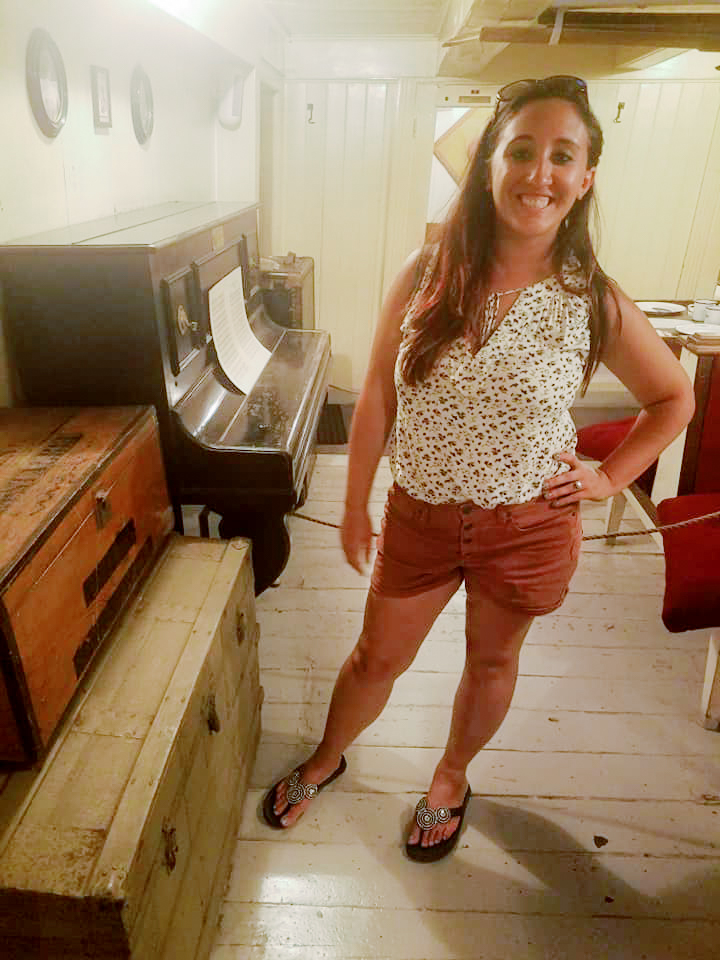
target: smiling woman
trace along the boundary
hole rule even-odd
[[[693,396],[681,368],[640,311],[598,267],[590,239],[588,219],[603,138],[580,79],[552,78],[507,87],[478,143],[455,202],[435,240],[409,258],[389,290],[378,321],[368,371],[354,412],[341,539],[347,562],[360,572],[370,556],[372,529],[368,503],[376,471],[389,435],[393,484],[387,500],[360,637],[337,677],[322,740],[309,760],[269,789],[261,806],[267,823],[278,830],[292,826],[327,785],[344,771],[346,748],[381,712],[399,675],[412,663],[433,622],[462,583],[466,588],[466,663],[454,701],[450,733],[427,794],[417,805],[404,848],[409,859],[424,863],[441,859],[457,845],[470,795],[467,766],[499,728],[511,703],[521,646],[535,616],[548,613],[561,605],[578,559],[580,542],[579,501],[609,497],[643,471],[689,420]],[[629,437],[594,470],[575,456],[576,433],[569,409],[575,394],[602,358],[644,406]]]
[[[577,201],[582,200],[594,182],[595,167],[590,165],[590,140],[583,120],[567,101],[560,99],[530,102],[522,113],[516,114],[503,130],[492,158],[490,170],[490,185],[494,200],[498,240],[502,243],[502,232],[508,231],[553,241],[563,221]]]

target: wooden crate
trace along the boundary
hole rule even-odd
[[[74,960],[93,958],[145,960],[200,960],[209,954],[233,852],[241,808],[259,737],[262,691],[259,680],[253,582],[249,541],[211,541],[175,535],[85,682],[88,687],[71,710],[41,770],[13,772],[0,795],[0,953],[9,960]]]
[[[151,407],[0,409],[0,729],[0,761],[28,763],[43,755],[84,672],[158,553],[173,523],[155,415]]]

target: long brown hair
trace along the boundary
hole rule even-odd
[[[446,345],[461,335],[472,319],[478,348],[486,342],[493,330],[484,328],[483,318],[495,239],[496,216],[490,185],[490,162],[502,131],[512,117],[526,104],[535,100],[553,98],[567,99],[580,114],[589,137],[588,168],[596,167],[604,144],[602,130],[584,95],[560,95],[538,82],[534,87],[512,100],[501,101],[479,140],[465,174],[458,194],[439,232],[435,243],[426,247],[420,257],[415,290],[411,300],[411,316],[401,358],[401,373],[406,382],[416,384],[423,381]],[[592,185],[582,198],[576,201],[558,231],[553,248],[553,267],[558,275],[572,256],[578,261],[590,298],[590,349],[585,365],[582,388],[586,389],[607,344],[611,324],[606,299],[608,291],[616,306],[615,315],[619,320],[619,308],[613,284],[599,266],[593,249],[589,224],[591,211],[597,213]]]

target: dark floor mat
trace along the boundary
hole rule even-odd
[[[343,406],[339,404],[325,404],[319,420],[317,436],[317,443],[321,445],[345,445],[348,441],[347,431],[343,412]]]

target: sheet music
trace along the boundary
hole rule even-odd
[[[237,267],[209,289],[209,303],[210,325],[219,363],[223,371],[233,384],[245,393],[249,393],[271,355],[270,351],[261,344],[252,330],[246,312],[241,268]]]

